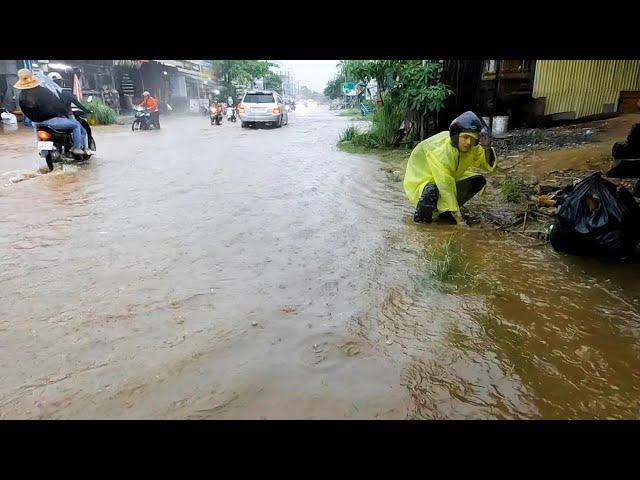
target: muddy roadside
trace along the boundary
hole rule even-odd
[[[498,155],[498,166],[492,174],[487,175],[488,187],[482,195],[475,198],[462,208],[462,212],[474,228],[492,229],[519,237],[526,242],[535,244],[545,241],[557,210],[553,197],[563,188],[579,181],[595,172],[605,172],[614,164],[611,150],[614,143],[625,139],[633,124],[640,123],[640,114],[629,114],[605,120],[540,129],[513,130],[507,135],[495,139],[494,146]],[[388,180],[395,188],[402,189],[402,182],[410,150],[397,150],[380,153]],[[612,177],[611,181],[632,191],[638,179],[619,180]]]

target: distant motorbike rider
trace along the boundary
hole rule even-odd
[[[160,125],[159,118],[160,113],[158,108],[158,104],[155,98],[146,90],[143,94],[143,100],[138,106],[146,108],[150,113],[150,119],[157,129],[160,129]]]
[[[236,108],[234,104],[233,98],[229,95],[227,99],[227,104],[225,108],[226,115],[229,120],[234,121],[236,120]]]
[[[60,87],[47,77],[41,74],[37,76],[29,69],[21,69],[17,72],[18,80],[14,87],[21,91],[19,97],[19,105],[22,113],[34,123],[34,129],[41,125],[61,130],[71,130],[73,145],[70,153],[77,154],[84,154],[82,147],[84,130],[77,120],[69,118],[64,102],[60,96],[61,92]]]

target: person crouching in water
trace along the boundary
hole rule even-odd
[[[484,188],[486,184],[484,176],[471,172],[470,168],[478,168],[488,172],[494,171],[496,164],[496,155],[491,145],[491,134],[488,128],[480,118],[470,110],[453,120],[448,131],[441,132],[419,143],[412,152],[408,162],[403,185],[406,194],[411,203],[416,206],[413,220],[418,223],[431,223],[434,217],[453,217],[458,225],[467,226],[459,208]]]

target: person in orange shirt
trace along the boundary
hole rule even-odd
[[[158,104],[155,98],[146,90],[143,94],[143,101],[137,105],[148,109],[151,113],[151,120],[158,130],[160,129]]]

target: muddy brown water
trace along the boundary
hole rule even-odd
[[[545,246],[528,246],[510,237],[475,228],[462,230],[447,224],[415,225],[398,183],[390,183],[376,157],[339,152],[334,140],[350,120],[320,109],[293,114],[290,125],[280,129],[242,129],[237,125],[208,126],[205,117],[165,119],[162,132],[129,132],[125,127],[96,133],[98,156],[84,165],[65,165],[46,175],[0,185],[0,416],[8,418],[636,418],[640,417],[640,276],[636,265],[615,265],[557,254]],[[30,153],[13,153],[12,160],[32,164]],[[442,256],[446,243],[456,255]]]

